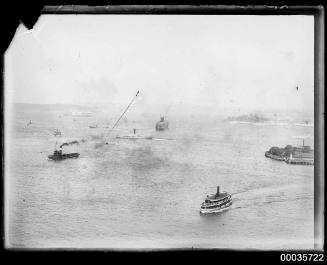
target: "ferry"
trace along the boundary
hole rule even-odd
[[[219,186],[217,186],[217,193],[212,195],[207,195],[207,197],[203,203],[201,204],[200,213],[200,214],[215,213],[220,212],[226,209],[232,205],[232,199],[231,195],[226,192],[220,192],[219,190]]]

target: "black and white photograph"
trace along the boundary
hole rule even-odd
[[[315,89],[315,23],[313,15],[299,15],[113,14],[41,14],[31,29],[20,23],[4,56],[4,156],[4,221],[5,247],[11,249],[98,249],[121,250],[218,249],[247,250],[317,250],[315,243]]]

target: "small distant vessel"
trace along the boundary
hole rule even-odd
[[[228,117],[228,118],[224,120],[228,122],[245,123],[264,123],[269,121],[269,119],[265,117],[255,113],[252,113],[248,115],[244,115]]]
[[[154,138],[151,136],[142,136],[136,135],[136,129],[133,129],[133,133],[134,133],[133,135],[117,136],[116,135],[116,139],[129,139],[133,140],[140,139],[152,140]]]
[[[32,121],[30,120],[27,125],[28,126],[32,124]]]
[[[93,125],[95,126],[92,125],[88,127],[91,128],[98,128],[98,125]]]
[[[207,197],[203,203],[201,205],[200,212],[201,214],[214,213],[220,212],[224,210],[232,205],[232,199],[231,195],[226,192],[220,192],[219,190],[219,186],[217,186],[217,193],[212,195],[207,195]]]
[[[73,116],[89,117],[92,116],[92,112],[88,111],[71,111],[70,115]]]
[[[161,116],[160,121],[157,122],[155,127],[156,131],[163,131],[168,129],[168,123],[169,122],[165,121],[164,117],[162,117]]]
[[[315,125],[307,120],[304,120],[306,121],[294,123],[295,126],[301,126],[308,127],[312,127]]]
[[[54,132],[54,136],[61,136],[61,133],[57,128]]]
[[[124,136],[117,136],[116,139],[129,139],[133,140],[140,139],[152,140],[154,138],[151,136],[146,136],[148,137],[141,136],[128,135]]]
[[[66,154],[62,153],[62,150],[55,150],[53,154],[54,155],[50,155],[47,157],[51,160],[62,160],[70,158],[78,158],[80,154],[78,153],[68,153]]]

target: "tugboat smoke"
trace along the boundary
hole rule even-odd
[[[77,141],[77,140],[69,142],[66,142],[60,145],[60,149],[61,148],[64,146],[72,145],[75,144],[79,144],[81,141],[83,143],[87,141],[85,139],[81,139],[83,140]]]

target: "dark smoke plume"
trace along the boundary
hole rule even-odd
[[[67,146],[75,144],[79,144],[80,142],[83,143],[87,141],[84,139],[83,139],[79,141],[76,140],[69,142],[64,143],[60,145],[60,148],[64,147],[62,146]]]

